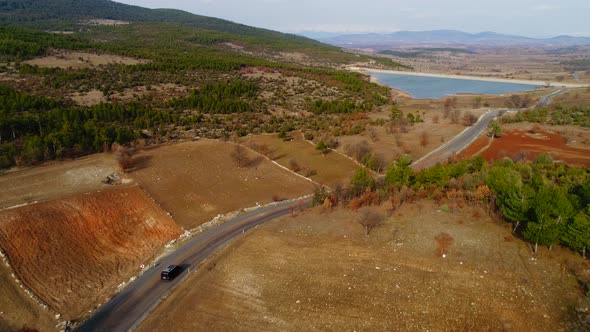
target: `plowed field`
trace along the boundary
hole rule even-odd
[[[62,313],[64,319],[75,320],[82,317],[98,303],[105,301],[120,283],[127,280],[139,271],[139,265],[146,262],[160,251],[163,245],[181,234],[180,227],[169,217],[138,187],[134,186],[110,191],[93,193],[6,210],[0,212],[0,242],[19,278],[45,302],[58,312]]]

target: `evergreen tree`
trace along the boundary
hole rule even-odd
[[[410,168],[411,160],[408,155],[402,155],[397,161],[389,165],[385,177],[385,184],[389,186],[393,185],[402,186],[406,185],[410,185],[412,178],[414,174],[413,170]]]
[[[373,190],[375,186],[375,181],[369,173],[366,168],[359,168],[352,179],[350,184],[351,188],[351,193],[355,196],[359,196],[363,193],[368,189]]]

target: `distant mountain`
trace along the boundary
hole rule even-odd
[[[193,14],[185,11],[172,9],[152,9],[124,4],[109,0],[0,0],[0,30],[9,29],[7,34],[0,33],[0,45],[8,49],[0,51],[0,57],[4,54],[26,56],[44,54],[51,48],[55,48],[54,36],[50,38],[44,38],[43,47],[33,47],[25,52],[21,51],[23,40],[15,41],[15,35],[22,39],[33,30],[48,32],[70,32],[87,42],[108,42],[116,44],[120,51],[125,52],[132,48],[144,50],[148,48],[155,52],[169,51],[170,42],[174,41],[174,47],[201,47],[191,52],[208,52],[206,57],[199,57],[203,62],[216,58],[214,66],[223,66],[223,61],[235,64],[235,59],[240,56],[240,63],[253,63],[254,59],[307,66],[330,67],[362,61],[375,61],[386,67],[398,67],[402,65],[389,59],[352,54],[334,46],[322,43],[317,40],[302,36],[249,26],[221,19]],[[100,24],[107,24],[132,23],[128,26],[97,27]]]
[[[349,48],[370,48],[383,49],[392,47],[409,45],[436,46],[555,46],[590,45],[590,37],[559,36],[546,39],[539,39],[513,35],[506,35],[493,32],[469,33],[453,30],[436,30],[432,31],[401,31],[389,34],[379,34],[375,33],[363,34],[352,34],[326,38],[318,38],[322,42],[337,46]]]

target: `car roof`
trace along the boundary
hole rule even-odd
[[[172,265],[168,266],[165,270],[164,268],[163,272],[169,272],[173,270],[173,269],[177,267],[176,265]]]

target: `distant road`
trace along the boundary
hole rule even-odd
[[[498,116],[508,111],[508,110],[503,109],[501,110],[495,110],[487,112],[479,118],[478,122],[464,131],[442,146],[416,161],[410,166],[416,171],[418,171],[435,165],[440,162],[443,162],[447,160],[452,156],[460,152],[470,144],[484,131],[488,128],[490,122]]]
[[[309,207],[312,198],[304,198],[298,200],[279,203],[275,206],[265,207],[238,216],[223,224],[208,230],[189,240],[153,267],[146,271],[96,312],[76,330],[81,331],[97,331],[124,332],[135,329],[139,324],[159,303],[173,288],[185,280],[188,276],[188,271],[194,271],[203,261],[232,240],[252,228],[267,221],[287,215],[291,212],[291,207],[301,204],[301,207]],[[182,274],[172,281],[160,281],[160,271],[171,264],[184,266]]]
[[[517,110],[501,109],[490,111],[480,117],[477,123],[464,131],[442,146],[416,161],[410,166],[416,171],[436,165],[438,163],[446,161],[454,155],[460,152],[468,146],[482,133],[487,129],[491,121],[497,117],[509,111],[521,111]],[[541,97],[539,101],[533,108],[538,107],[544,107],[550,104],[552,98],[556,97],[569,91],[568,89],[562,89]]]
[[[553,98],[560,95],[567,93],[570,90],[568,89],[562,89],[547,95],[541,97],[539,101],[534,107],[544,107],[548,106]]]

